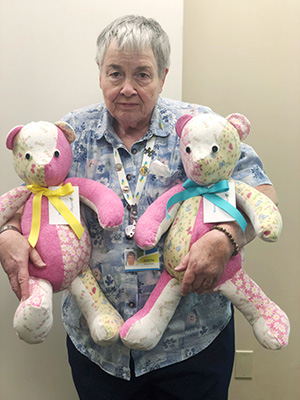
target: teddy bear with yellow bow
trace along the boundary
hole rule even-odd
[[[29,260],[29,283],[30,297],[19,304],[14,317],[14,326],[20,338],[29,343],[39,343],[44,341],[52,326],[52,294],[67,288],[76,300],[86,320],[93,340],[100,345],[108,345],[119,339],[119,332],[124,320],[103,295],[89,267],[91,248],[90,238],[80,214],[79,203],[83,203],[94,210],[103,229],[116,229],[122,224],[124,212],[122,202],[112,190],[97,182],[82,178],[66,178],[72,162],[72,150],[70,144],[75,140],[75,134],[71,126],[64,122],[52,123],[40,121],[16,127],[9,132],[6,142],[7,148],[12,150],[15,170],[25,184],[11,190],[0,197],[0,227],[3,227],[6,223],[20,208],[24,206],[21,222],[22,233],[37,250],[46,265],[46,268],[36,268]]]

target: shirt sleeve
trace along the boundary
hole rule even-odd
[[[263,166],[262,162],[257,154],[252,147],[246,144],[242,143],[241,146],[241,155],[239,160],[234,170],[232,175],[233,179],[241,181],[253,187],[265,184],[272,184],[269,178],[265,172]]]

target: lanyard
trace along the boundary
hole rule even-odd
[[[137,220],[137,208],[140,197],[144,189],[145,184],[147,176],[149,172],[153,151],[155,140],[154,134],[147,142],[144,152],[142,163],[140,168],[140,172],[135,191],[134,195],[132,194],[121,159],[118,149],[114,149],[115,165],[116,170],[118,175],[118,178],[123,195],[124,198],[130,210],[130,225],[126,226],[125,233],[127,239],[132,239],[133,237]]]

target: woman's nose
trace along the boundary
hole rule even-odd
[[[136,89],[135,89],[133,84],[131,80],[130,79],[126,79],[122,87],[120,92],[121,94],[127,96],[125,97],[130,97],[132,95],[136,94]]]

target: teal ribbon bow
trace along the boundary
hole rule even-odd
[[[217,183],[210,187],[202,186],[189,179],[184,182],[183,187],[186,189],[174,195],[168,200],[166,208],[166,218],[170,220],[170,216],[168,210],[175,204],[193,197],[201,195],[234,218],[239,224],[244,233],[247,225],[246,221],[240,212],[231,204],[214,193],[218,193],[225,192],[229,190],[229,185],[227,180],[223,180]]]

